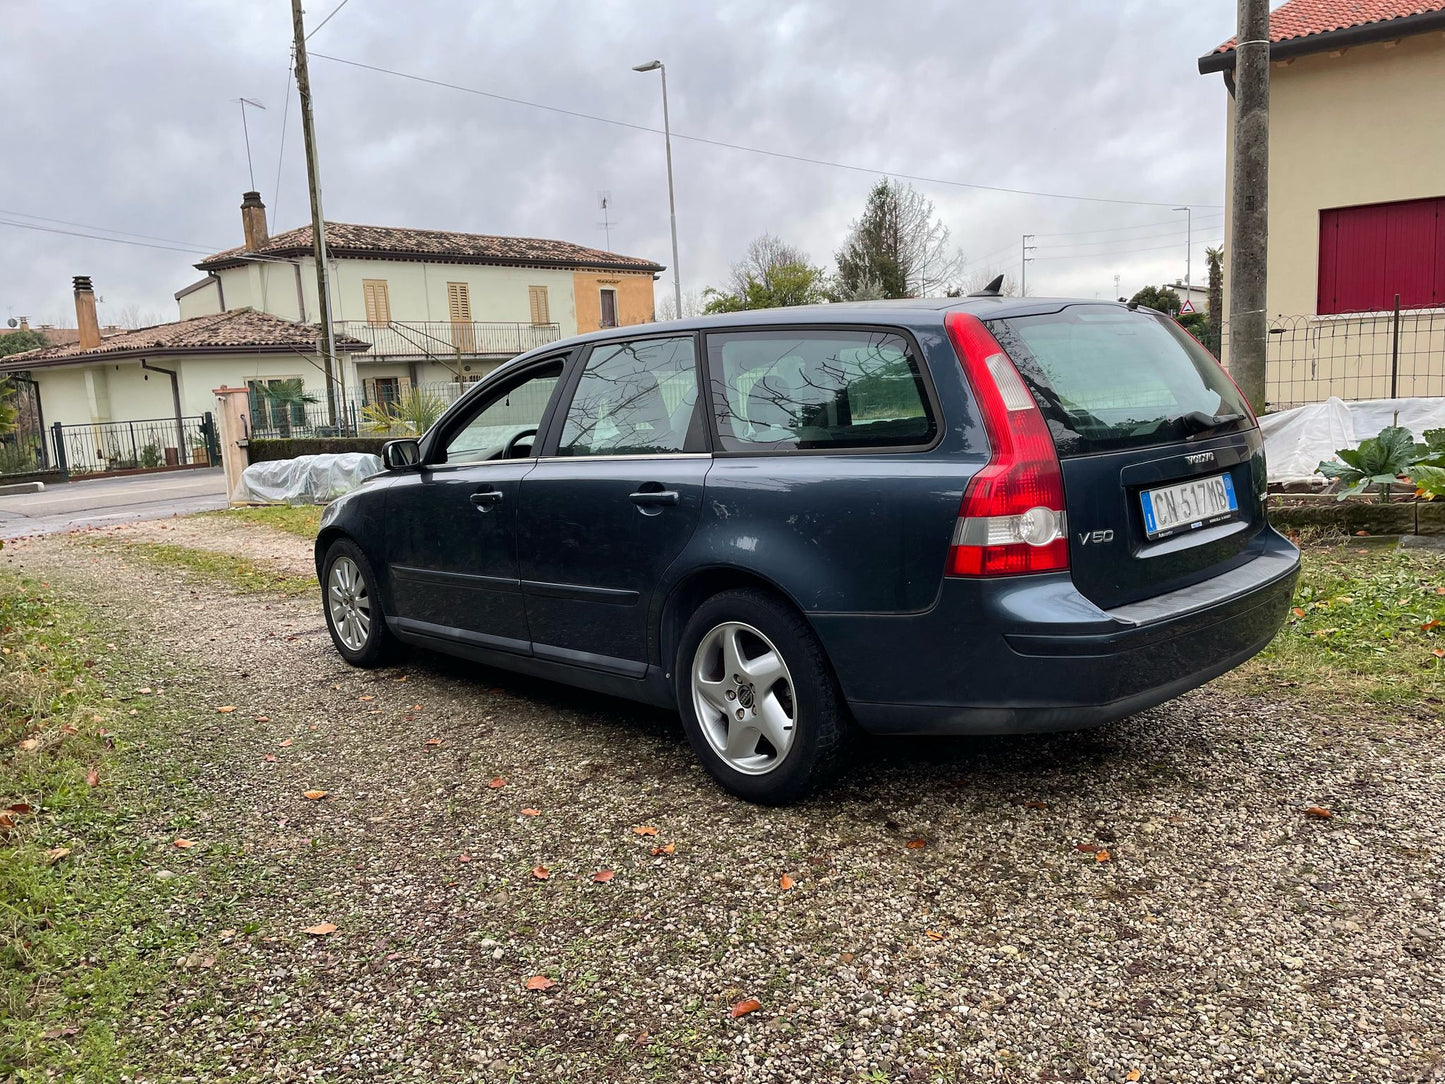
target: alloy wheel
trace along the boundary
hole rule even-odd
[[[349,556],[339,556],[332,564],[328,574],[327,591],[328,606],[333,626],[339,639],[350,651],[359,652],[365,647],[371,630],[371,602],[361,570]]]
[[[745,774],[760,775],[773,771],[784,761],[794,741],[797,707],[791,675],[781,653],[759,630],[742,622],[728,621],[715,626],[701,640],[694,655],[691,678],[693,704],[703,732],[715,753],[730,767]]]

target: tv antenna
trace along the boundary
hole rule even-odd
[[[610,191],[600,191],[598,195],[598,205],[602,215],[602,221],[598,225],[604,229],[606,249],[611,250],[610,233],[611,224],[609,216],[609,212],[612,202],[612,197]]]
[[[251,190],[255,190],[254,172],[252,164],[246,116],[246,106],[250,106],[264,111],[266,107],[258,101],[244,97],[234,99],[240,106],[247,159]]]

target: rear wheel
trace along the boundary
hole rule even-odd
[[[753,588],[724,591],[702,604],[684,628],[676,661],[678,706],[692,747],[711,775],[729,791],[752,802],[782,804],[796,800],[837,771],[851,724],[826,655],[805,620],[773,596]]]
[[[323,606],[329,631],[336,649],[347,662],[355,666],[368,668],[383,665],[395,654],[396,642],[386,624],[372,567],[362,550],[351,540],[343,538],[336,541],[328,549],[323,562]]]

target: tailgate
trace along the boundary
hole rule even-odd
[[[1063,473],[1071,575],[1080,592],[1105,609],[1186,587],[1251,559],[1262,540],[1265,475],[1262,438],[1249,409],[1226,374],[1202,346],[1164,315],[1115,305],[1080,303],[1051,312],[994,320],[989,328],[1011,357],[1049,424]]]

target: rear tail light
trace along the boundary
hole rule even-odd
[[[992,451],[990,462],[971,479],[964,494],[950,552],[947,573],[954,576],[986,576],[1054,571],[1068,569],[1068,545],[1062,474],[1053,439],[1040,410],[1009,357],[979,319],[969,313],[953,312],[946,317],[946,326],[981,413]]]

